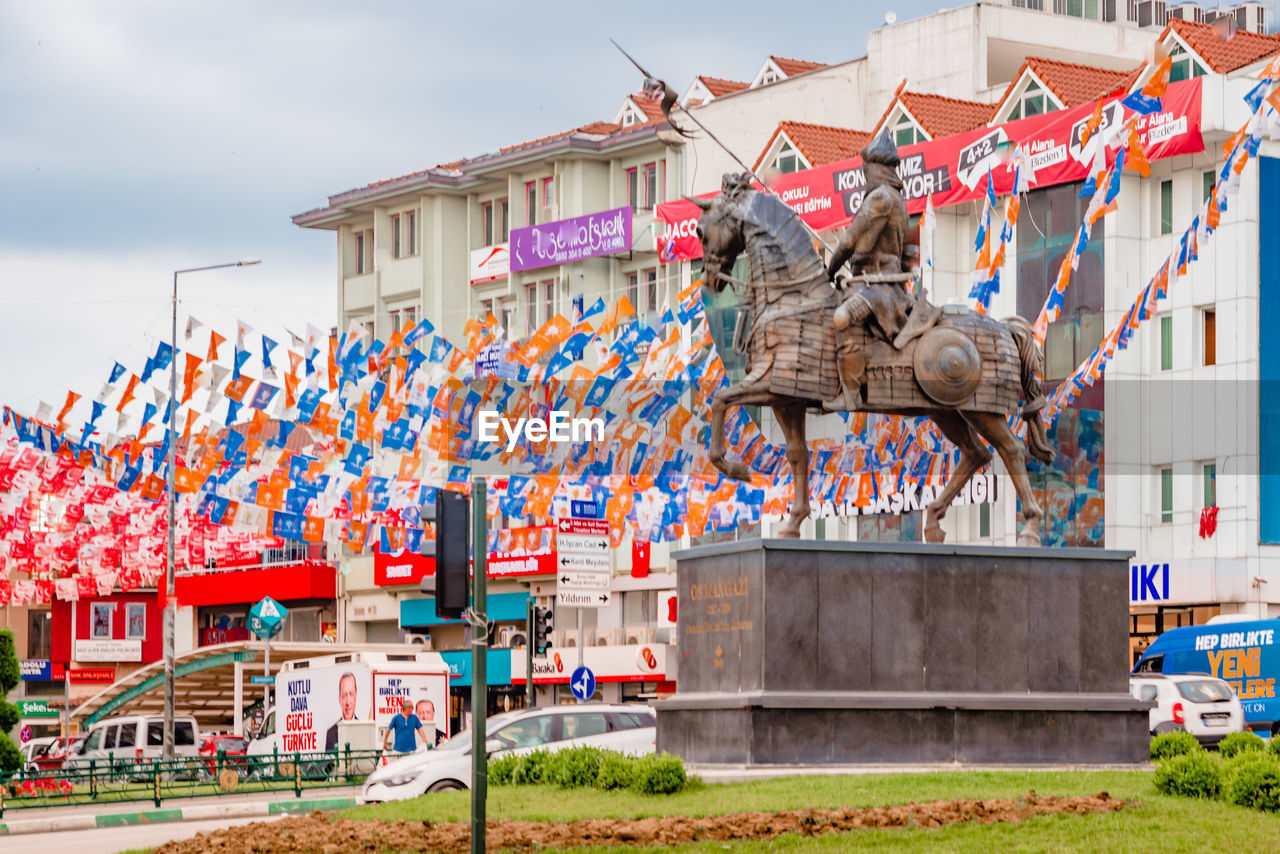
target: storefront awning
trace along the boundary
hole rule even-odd
[[[462,624],[465,620],[457,619],[444,619],[436,616],[434,597],[413,598],[400,601],[400,627],[409,630],[436,625]],[[527,592],[491,594],[487,598],[487,618],[491,621],[524,621],[527,616],[527,604],[529,597]]]
[[[511,663],[513,655],[524,656],[526,651],[522,648],[517,650],[503,649],[489,649],[486,653],[486,684],[491,685],[511,685]],[[444,651],[440,653],[450,668],[450,679],[449,683],[451,688],[468,687],[472,685],[472,653],[467,649],[457,651]]]

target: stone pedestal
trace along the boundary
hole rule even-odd
[[[676,554],[679,591],[678,694],[657,704],[658,748],[697,763],[772,764],[813,763],[1134,763],[1147,759],[1148,707],[1128,695],[1128,553],[1098,550],[758,540],[693,548]]]

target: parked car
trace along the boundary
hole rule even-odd
[[[1246,723],[1242,705],[1226,681],[1204,675],[1168,674],[1144,674],[1130,677],[1131,692],[1137,699],[1156,702],[1149,714],[1150,732],[1154,735],[1176,731],[1191,732],[1204,746],[1214,745],[1228,734],[1246,730]]]
[[[32,739],[21,745],[20,751],[22,755],[22,766],[25,770],[32,771],[38,770],[42,767],[39,763],[42,758],[46,756],[49,750],[56,745],[59,740],[55,737],[43,737]]]
[[[34,751],[31,756],[31,761],[38,770],[45,771],[56,771],[62,768],[68,752],[68,745],[74,748],[83,740],[83,736],[73,736],[69,738],[55,738],[42,750]]]
[[[203,735],[202,744],[199,751],[200,756],[205,758],[206,769],[211,774],[216,774],[219,769],[219,752],[225,756],[222,767],[232,767],[242,770],[246,767],[247,763],[246,759],[248,742],[244,737],[230,734]]]
[[[1241,619],[1239,615],[1220,615],[1204,625],[1187,626],[1166,630],[1144,652],[1132,671],[1133,677],[1151,674],[1204,674],[1227,681],[1240,702],[1250,729],[1272,737],[1280,736],[1280,696],[1276,690],[1280,674],[1280,620]]]
[[[92,761],[100,766],[109,763],[117,767],[123,763],[139,763],[162,758],[164,719],[162,715],[131,715],[112,718],[93,724],[87,732],[85,740],[73,752],[69,753],[64,764],[65,769],[86,770]],[[195,718],[188,716],[174,716],[175,755],[179,758],[197,759],[199,755],[199,730]]]
[[[486,748],[491,757],[525,753],[538,749],[557,750],[581,746],[592,746],[638,755],[656,751],[656,719],[652,710],[642,705],[605,704],[582,704],[570,706],[550,706],[503,713],[488,719],[486,725]],[[389,761],[368,777],[362,790],[366,801],[388,801],[414,798],[429,792],[466,788],[471,774],[471,731],[467,729],[432,750],[421,751]]]

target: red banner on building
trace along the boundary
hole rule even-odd
[[[392,554],[384,554],[375,545],[374,556],[374,584],[380,586],[388,586],[406,584],[417,584],[425,577],[435,575],[436,562],[434,557],[424,556],[405,550]]]
[[[900,173],[908,209],[913,214],[922,211],[930,194],[936,208],[981,199],[986,189],[985,178],[990,168],[997,194],[1007,194],[1013,189],[1014,171],[1007,163],[1007,154],[1020,145],[1028,150],[1035,173],[1029,177],[1032,189],[1084,180],[1093,162],[1095,143],[1081,146],[1081,130],[1096,108],[1097,102],[900,148]],[[860,205],[865,186],[860,157],[780,176],[773,189],[815,230],[822,231],[847,226]],[[1139,118],[1137,128],[1148,161],[1204,151],[1201,133],[1201,80],[1197,78],[1170,84],[1159,112]],[[695,231],[700,209],[683,199],[658,205],[654,216],[667,225],[657,247],[661,262],[701,258],[701,246]],[[1100,135],[1115,122],[1122,123],[1135,115],[1116,98],[1105,100]],[[1116,148],[1106,151],[1108,164],[1114,159]]]
[[[491,536],[486,568],[489,578],[552,574],[557,572],[555,526],[534,526],[532,527],[499,529]]]

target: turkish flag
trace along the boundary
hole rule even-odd
[[[649,542],[633,540],[632,545],[632,555],[631,576],[637,578],[644,578],[648,576],[650,568],[650,550],[651,546]]]

